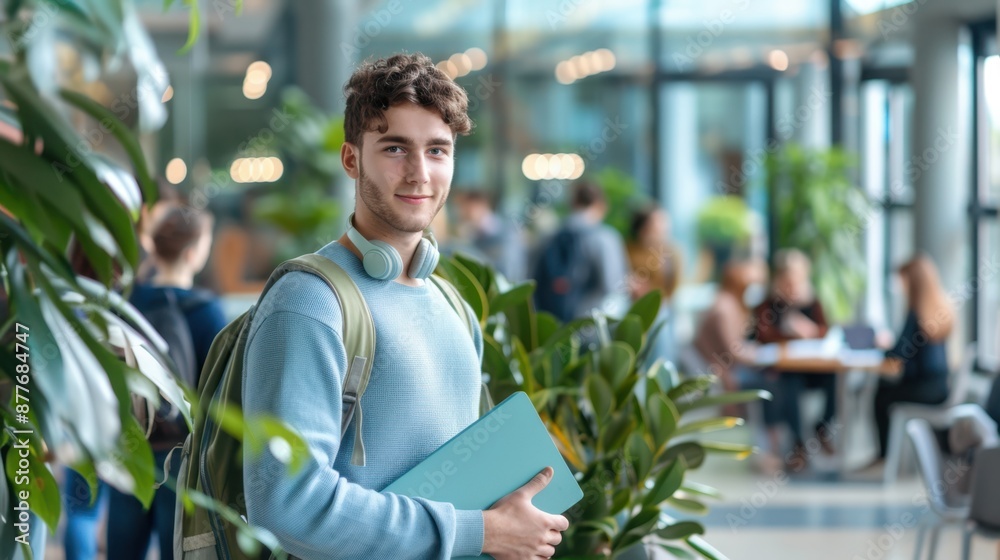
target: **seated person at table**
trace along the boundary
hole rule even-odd
[[[771,295],[755,309],[754,318],[756,339],[760,344],[802,339],[813,339],[825,337],[828,328],[822,305],[816,297],[810,278],[811,266],[809,258],[803,252],[793,249],[786,249],[776,253],[774,260],[774,273]],[[782,372],[780,376],[779,393],[774,396],[782,418],[788,425],[800,456],[803,446],[799,400],[799,396],[804,390],[815,388],[823,392],[825,404],[822,418],[815,428],[818,438],[826,452],[832,452],[832,438],[826,427],[832,422],[836,408],[836,379],[834,373],[808,373]]]
[[[753,367],[755,344],[747,338],[752,326],[750,310],[756,302],[750,300],[755,292],[754,287],[767,283],[767,265],[757,260],[730,261],[725,267],[719,291],[714,302],[702,315],[693,343],[695,350],[706,363],[709,372],[719,378],[724,391],[735,391],[743,389],[764,389],[775,393],[777,375],[763,376]],[[773,401],[762,401],[764,420],[767,427],[772,453],[761,460],[766,470],[774,466],[767,463],[777,461],[778,445],[778,427],[781,419]],[[738,411],[724,410],[726,415],[736,415]]]
[[[896,403],[905,402],[928,404],[940,404],[948,398],[948,365],[946,349],[946,341],[954,325],[955,311],[949,298],[941,285],[936,267],[927,256],[919,255],[900,267],[897,272],[906,298],[908,310],[904,326],[895,346],[886,353],[887,357],[898,361],[902,372],[901,376],[895,380],[881,379],[875,398],[875,417],[880,448],[879,457],[881,461],[886,455],[890,421],[890,406]]]

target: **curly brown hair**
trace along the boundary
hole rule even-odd
[[[435,67],[431,59],[420,53],[408,54],[397,54],[390,57],[366,61],[353,73],[344,88],[346,99],[344,126],[345,140],[360,147],[364,132],[376,130],[384,133],[388,126],[383,112],[396,104],[407,102],[436,110],[455,135],[467,135],[474,126],[467,113],[468,101],[467,93],[443,72]]]

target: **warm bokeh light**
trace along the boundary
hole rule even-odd
[[[577,80],[599,73],[609,71],[615,67],[616,61],[614,53],[608,49],[603,48],[593,51],[589,51],[558,63],[555,70],[555,77],[560,84],[570,84]]]
[[[165,170],[165,178],[172,184],[179,184],[184,181],[187,175],[187,167],[184,161],[179,158],[174,158],[167,163]]]
[[[246,98],[253,100],[261,98],[266,92],[267,88],[267,82],[259,83],[252,82],[245,80],[243,84],[243,93]]]
[[[162,103],[165,103],[171,100],[174,94],[173,87],[168,85],[167,89],[165,90],[161,100]]]
[[[482,69],[487,65],[488,59],[486,52],[482,49],[477,47],[473,47],[466,50],[464,54],[468,57],[471,63],[471,71],[477,71]]]
[[[575,70],[566,60],[561,62],[556,65],[555,75],[558,82],[562,84],[569,84],[575,81],[577,78]]]
[[[230,169],[230,175],[233,180],[239,183],[260,182],[274,182],[280,179],[283,174],[283,163],[279,158],[272,156],[270,157],[238,158],[232,162]]]
[[[788,69],[789,63],[788,55],[782,50],[775,49],[771,51],[768,57],[768,61],[771,67],[779,71],[784,71]]]
[[[542,154],[533,153],[526,156],[522,161],[522,173],[530,180],[576,179],[582,176],[585,168],[584,160],[577,154],[566,154],[562,153],[552,154],[548,153]]]
[[[255,78],[255,81],[258,80],[266,82],[271,78],[272,74],[271,66],[266,62],[257,60],[248,66],[246,74],[248,79],[253,74]]]
[[[453,64],[454,64],[457,70],[457,77],[466,76],[472,69],[472,62],[469,56],[464,53],[458,53],[451,56],[448,60]]]

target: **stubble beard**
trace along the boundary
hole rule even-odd
[[[429,227],[434,218],[444,205],[446,197],[442,197],[438,202],[434,212],[426,220],[422,219],[417,222],[414,217],[400,215],[393,210],[390,202],[386,197],[392,197],[392,193],[388,194],[365,173],[363,167],[359,167],[359,196],[369,210],[380,220],[392,228],[400,232],[413,233],[423,232]]]

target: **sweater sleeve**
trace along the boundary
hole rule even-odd
[[[270,444],[260,454],[245,459],[244,478],[248,522],[273,532],[285,550],[304,560],[319,559],[418,558],[439,559],[480,554],[483,542],[483,519],[481,511],[460,511],[450,504],[410,498],[364,488],[342,477],[333,466],[341,443],[341,383],[346,365],[345,347],[338,333],[318,319],[287,311],[277,311],[265,317],[248,342],[243,389],[244,414],[248,417],[267,415],[279,418],[302,434],[308,447],[308,459],[300,469],[292,473],[273,454]]]

